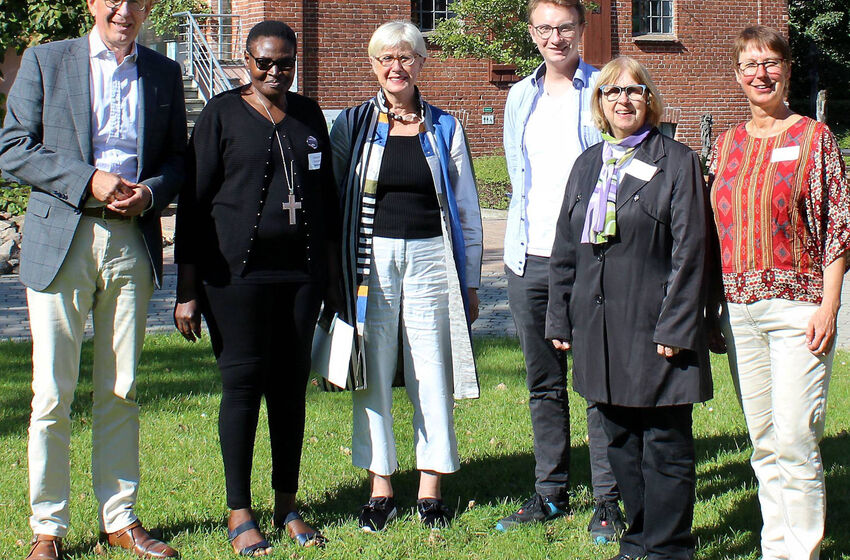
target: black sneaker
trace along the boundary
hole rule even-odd
[[[451,511],[443,504],[442,500],[429,498],[417,500],[417,509],[420,521],[430,528],[435,529],[448,526],[452,516]]]
[[[594,543],[600,545],[617,541],[626,529],[619,507],[616,501],[598,501],[588,526],[588,530]]]
[[[389,522],[397,516],[397,509],[393,497],[371,497],[366,505],[361,507],[361,512],[359,518],[359,525],[361,529],[367,532],[375,532],[383,530]]]
[[[566,514],[568,509],[568,502],[555,502],[551,498],[543,496],[539,494],[535,494],[516,512],[499,520],[495,528],[500,531],[505,531],[516,525],[533,522],[540,522],[547,521]]]

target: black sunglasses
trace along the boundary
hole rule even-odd
[[[261,71],[266,71],[270,70],[272,66],[276,66],[281,71],[288,71],[293,69],[296,64],[296,57],[287,57],[275,60],[270,58],[262,57],[256,57],[248,50],[244,51],[253,59],[257,68]]]

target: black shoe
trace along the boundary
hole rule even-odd
[[[500,531],[505,531],[516,525],[534,522],[540,522],[547,521],[566,514],[569,508],[568,501],[556,502],[551,498],[543,496],[539,494],[535,494],[516,512],[498,521],[495,528]]]
[[[383,530],[389,522],[397,516],[397,509],[393,497],[371,497],[366,505],[361,507],[361,512],[359,518],[359,525],[362,530],[369,532],[375,532]]]
[[[625,530],[625,524],[622,518],[619,506],[616,501],[598,501],[588,526],[588,530],[594,543],[600,545],[606,544],[618,540]]]
[[[452,516],[451,511],[443,504],[442,500],[429,498],[417,500],[417,509],[420,521],[430,528],[435,529],[448,526]]]
[[[642,560],[646,558],[646,556],[632,556],[627,554],[621,553],[609,559],[610,560]]]

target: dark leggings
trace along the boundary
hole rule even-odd
[[[310,367],[311,341],[322,298],[321,285],[312,283],[278,283],[274,284],[240,284],[221,287],[205,286],[206,304],[205,316],[222,380],[222,395],[219,417],[219,432],[226,482],[227,504],[231,510],[251,507],[251,474],[254,444],[261,397],[266,399],[272,456],[272,486],[275,491],[289,493],[297,492],[305,417],[305,393]]]

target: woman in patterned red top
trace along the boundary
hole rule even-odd
[[[736,40],[733,53],[736,78],[749,102],[752,119],[721,134],[715,142],[710,170],[711,200],[717,230],[728,321],[724,321],[731,369],[736,380],[754,450],[751,462],[759,483],[759,497],[764,524],[761,543],[763,558],[817,559],[823,535],[825,512],[824,476],[819,444],[824,428],[827,391],[834,351],[835,326],[850,243],[850,192],[836,139],[825,125],[794,113],[784,104],[789,85],[791,52],[787,40],[776,31],[759,25],[744,29]]]

